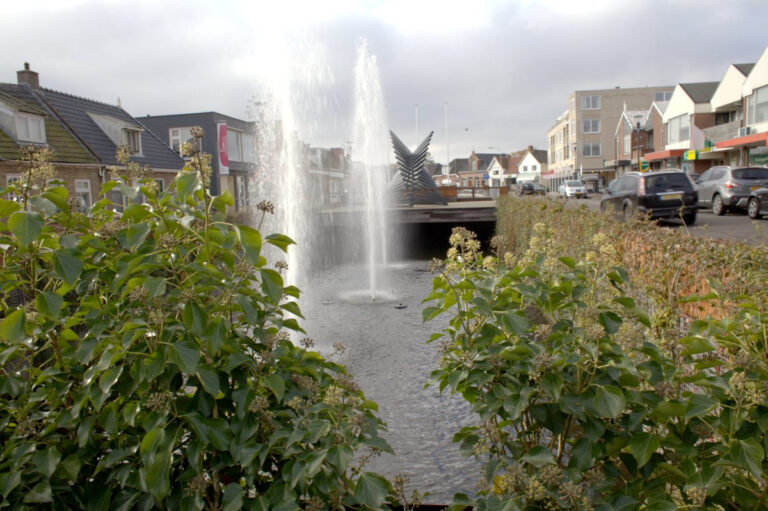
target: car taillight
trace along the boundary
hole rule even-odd
[[[738,183],[728,182],[727,181],[724,185],[725,188],[730,189],[737,189],[741,187]]]
[[[638,192],[638,196],[644,196],[646,192],[645,181],[642,177],[639,181]]]

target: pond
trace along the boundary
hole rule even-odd
[[[395,456],[385,454],[370,461],[366,468],[390,478],[396,475],[409,477],[408,495],[413,488],[430,494],[424,501],[432,503],[449,503],[455,492],[474,494],[481,468],[473,459],[463,456],[452,441],[453,433],[475,421],[470,408],[459,395],[453,396],[447,391],[441,394],[435,386],[425,387],[431,371],[437,368],[439,343],[425,344],[430,335],[446,325],[447,315],[427,323],[422,322],[422,301],[430,292],[433,275],[428,271],[428,261],[411,261],[387,266],[382,279],[387,284],[374,303],[358,283],[367,271],[362,265],[345,265],[314,275],[302,296],[302,309],[307,320],[302,323],[322,354],[331,353],[333,343],[341,342],[347,349],[334,359],[347,367],[368,398],[378,402],[380,417],[388,424],[388,430],[383,434],[395,451]]]

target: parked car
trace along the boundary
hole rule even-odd
[[[565,197],[567,198],[574,197],[578,198],[583,197],[587,197],[587,190],[585,186],[581,181],[575,180],[567,180],[560,185],[559,189],[559,193],[561,197]]]
[[[763,215],[768,214],[768,188],[763,187],[752,191],[748,200],[747,211],[748,216],[752,219],[760,219]]]
[[[678,169],[664,169],[664,170],[641,173],[633,172],[628,173],[612,181],[604,190],[601,201],[601,211],[613,210],[627,217],[636,212],[643,214],[647,214],[652,218],[677,218],[681,217],[686,224],[690,225],[694,224],[696,219],[698,195],[693,182],[688,175]]]
[[[713,166],[695,179],[698,186],[699,206],[705,208],[712,208],[714,215],[722,215],[733,209],[746,209],[749,201],[751,192],[768,184],[768,167],[758,166],[741,167],[719,166]]]
[[[518,189],[518,193],[520,196],[525,195],[545,195],[546,189],[542,186],[536,183],[526,182],[519,185]]]

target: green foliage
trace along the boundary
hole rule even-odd
[[[629,286],[627,273],[617,267],[565,258],[552,267],[544,255],[530,254],[530,263],[508,265],[494,257],[482,257],[473,234],[459,228],[451,237],[452,247],[433,284],[425,317],[450,314],[449,326],[432,340],[442,342],[440,365],[432,374],[432,383],[462,395],[477,416],[477,424],[460,429],[454,438],[464,452],[485,461],[484,483],[476,500],[456,495],[455,510],[471,504],[477,509],[763,509],[767,507],[768,408],[765,404],[768,387],[768,317],[761,302],[743,303],[729,320],[698,320],[674,346],[656,341],[654,325],[625,291]]]
[[[0,508],[18,509],[42,506],[59,509],[296,509],[307,507],[330,509],[350,505],[379,509],[391,492],[391,485],[377,475],[362,472],[354,456],[359,449],[390,449],[377,433],[384,426],[342,366],[292,344],[288,335],[300,332],[299,289],[284,284],[281,264],[269,269],[258,229],[226,222],[227,197],[214,199],[206,194],[201,173],[193,169],[181,173],[169,192],[157,194],[151,179],[136,182],[127,175],[120,186],[127,197],[145,196],[147,203],[130,203],[119,216],[106,198],[98,201],[87,216],[69,209],[67,189],[56,185],[39,193],[27,187],[23,204],[1,199],[0,260]],[[292,242],[283,235],[270,235],[262,240],[284,251]]]

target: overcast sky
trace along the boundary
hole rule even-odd
[[[316,146],[344,146],[352,137],[354,65],[358,43],[363,37],[378,61],[388,124],[408,145],[415,145],[417,104],[419,137],[434,129],[432,152],[438,161],[446,160],[445,106],[448,102],[449,158],[466,157],[471,152],[508,152],[532,145],[545,149],[546,131],[566,108],[568,96],[573,90],[675,84],[680,82],[719,81],[730,63],[755,62],[768,44],[765,27],[768,11],[767,0],[587,0],[512,1],[382,0],[245,0],[241,1],[173,0],[10,0],[4,3],[0,26],[0,82],[13,82],[26,60],[39,75],[42,86],[114,104],[119,96],[124,108],[135,116],[214,111],[248,120],[251,102],[265,100],[264,83],[286,62],[309,86],[297,102],[300,137]]]

